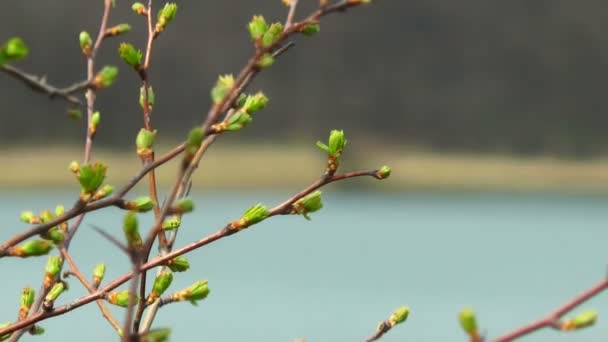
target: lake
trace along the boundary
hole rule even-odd
[[[387,334],[381,341],[466,341],[455,317],[464,306],[471,306],[477,313],[480,326],[492,338],[545,314],[605,276],[608,257],[608,197],[545,194],[441,193],[373,193],[326,190],[324,197],[325,208],[312,216],[311,222],[295,216],[278,217],[188,254],[192,268],[187,272],[176,274],[171,289],[177,290],[201,279],[208,279],[212,294],[197,307],[184,303],[171,304],[160,311],[156,326],[173,326],[173,341],[292,341],[297,337],[305,337],[308,342],[331,341],[360,341],[373,332],[377,323],[402,304],[412,308],[408,321]],[[185,217],[176,243],[178,247],[212,232],[239,216],[248,206],[261,202],[272,206],[290,196],[288,192],[222,193],[213,192],[195,197],[198,210]],[[122,213],[114,208],[101,213],[89,214],[71,246],[72,253],[82,271],[89,275],[95,263],[103,261],[109,265],[105,283],[131,268],[127,258],[86,224],[91,222],[122,239]],[[116,341],[112,328],[102,318],[96,305],[92,304],[42,323],[46,330],[45,341]],[[46,258],[0,259],[1,289],[0,322],[14,320],[17,313],[21,288],[28,285],[39,289]],[[73,202],[74,195],[60,191],[10,193],[0,191],[1,240],[27,227],[17,220],[22,209],[39,210]],[[528,337],[525,341],[605,341],[608,334],[606,295],[602,295],[582,307],[596,309],[600,314],[597,326],[577,332],[565,333],[547,330]],[[83,286],[70,277],[70,291],[61,296],[57,304],[62,305],[84,294]],[[149,214],[141,223],[152,222]],[[120,316],[121,308],[112,310]],[[26,340],[43,339],[26,336]]]

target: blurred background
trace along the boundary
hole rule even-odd
[[[241,339],[281,341],[304,335],[311,341],[351,341],[372,332],[375,324],[402,303],[412,305],[411,324],[387,335],[387,341],[455,341],[462,337],[454,316],[465,304],[481,309],[480,321],[491,337],[546,313],[603,276],[608,253],[605,249],[608,196],[607,111],[604,80],[608,79],[608,43],[605,7],[601,1],[454,0],[377,1],[372,5],[323,18],[319,36],[294,38],[296,46],[255,79],[248,91],[264,91],[272,101],[245,130],[221,137],[209,152],[194,180],[194,196],[204,209],[191,217],[191,223],[208,233],[252,203],[263,200],[272,206],[313,181],[324,168],[324,156],[313,144],[336,128],[345,130],[349,142],[343,164],[345,171],[391,165],[394,173],[386,183],[363,179],[335,185],[327,191],[326,208],[310,225],[290,217],[251,233],[193,255],[191,263],[201,262],[191,280],[202,274],[220,284],[209,300],[210,309],[173,308],[178,315],[161,316],[161,322],[175,327],[178,341],[198,333],[220,342]],[[159,130],[157,151],[161,153],[178,143],[205,115],[210,104],[209,91],[219,74],[238,73],[253,51],[246,27],[253,14],[263,14],[268,21],[283,21],[286,10],[279,0],[233,1],[180,1],[177,18],[154,44],[150,77],[157,97],[151,124]],[[31,91],[20,82],[0,72],[0,205],[12,228],[0,231],[2,241],[22,228],[16,220],[21,209],[40,210],[73,201],[78,188],[66,165],[72,160],[81,160],[86,122],[68,119],[66,103]],[[63,86],[85,79],[85,61],[77,43],[80,30],[96,35],[103,2],[4,0],[0,4],[0,42],[19,35],[30,46],[30,56],[15,66],[46,78],[52,85]],[[139,78],[118,58],[117,47],[123,40],[144,48],[145,22],[130,11],[131,2],[119,0],[109,22],[132,24],[132,33],[104,42],[96,65],[112,64],[121,67],[117,84],[99,92],[97,107],[103,117],[95,141],[94,158],[109,163],[108,180],[119,187],[140,169],[133,140],[143,124],[139,103]],[[112,340],[112,332],[91,305],[84,316],[74,312],[57,320],[67,330],[75,316],[91,318],[77,333],[50,331],[48,337]],[[603,341],[608,334],[606,324],[578,333],[543,332],[529,341]],[[111,248],[111,244],[79,245],[77,237],[74,249],[90,269]],[[36,288],[44,260],[0,261],[0,267],[18,267]],[[162,190],[172,182],[177,166],[171,163],[158,174]],[[90,221],[111,229],[120,213],[91,216]],[[16,295],[24,285],[21,276],[1,284]],[[121,255],[104,256],[120,266],[114,277],[130,267]],[[317,0],[300,0],[300,17],[317,7]],[[201,237],[201,230],[184,233],[181,243]],[[100,238],[86,226],[82,238],[89,242]],[[2,305],[0,320],[13,314],[12,306]],[[244,322],[234,323],[235,311],[244,314]],[[192,321],[200,311],[204,322]]]

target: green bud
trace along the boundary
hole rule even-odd
[[[141,342],[169,342],[169,337],[171,333],[171,329],[167,328],[157,328],[159,329],[155,329],[151,330],[146,334],[140,337]]]
[[[64,214],[65,212],[65,207],[62,205],[57,205],[55,209],[55,214],[56,216],[60,216]]]
[[[81,110],[77,108],[71,108],[67,110],[67,114],[69,118],[75,121],[78,121],[82,119],[83,115],[83,114]]]
[[[236,101],[236,105],[237,107],[241,107],[244,106],[245,103],[248,96],[247,94],[241,93]]]
[[[128,201],[126,204],[126,208],[133,211],[140,212],[147,212],[153,209],[154,209],[155,204],[153,200],[149,197],[147,196],[141,196],[143,197],[139,197],[134,200]]]
[[[307,36],[312,36],[320,32],[320,25],[317,23],[312,23],[302,27],[299,31],[299,32]]]
[[[118,72],[118,68],[111,66],[104,66],[97,74],[94,79],[93,83],[95,87],[99,89],[108,87],[112,85],[116,79]]]
[[[152,303],[162,295],[170,285],[173,279],[173,276],[171,272],[161,272],[155,279],[152,290],[147,300],[147,303],[150,304]]]
[[[35,300],[35,291],[33,288],[27,287],[22,290],[20,298],[20,303],[19,316],[18,314],[19,320],[22,320],[26,318],[29,312],[29,311]]]
[[[588,327],[592,325],[596,322],[598,315],[596,311],[586,311],[576,315],[574,318],[570,319],[564,321],[561,326],[561,330],[576,330]]]
[[[36,224],[40,222],[40,218],[36,217],[32,211],[23,211],[20,216],[20,220],[23,222],[31,224]]]
[[[188,198],[181,198],[183,199],[179,199],[173,208],[173,212],[180,214],[188,213],[193,211],[194,209],[194,203],[192,199]]]
[[[47,261],[47,263],[45,267],[45,273],[51,277],[53,277],[53,278],[58,275],[61,269],[62,261],[62,259],[58,256],[50,256]]]
[[[177,4],[173,3],[166,3],[164,7],[158,12],[158,17],[156,25],[156,32],[163,32],[167,24],[173,20],[176,14],[177,10]]]
[[[254,95],[251,95],[247,96],[245,103],[243,106],[243,110],[251,114],[256,112],[262,109],[268,104],[269,100],[265,95],[263,92],[259,92]]]
[[[53,246],[51,242],[44,240],[30,240],[19,246],[14,247],[11,251],[10,254],[14,256],[23,257],[39,256],[44,255],[49,253]]]
[[[141,3],[137,2],[132,5],[132,10],[136,13],[141,15],[145,15],[146,13],[146,6]]]
[[[459,319],[462,329],[469,335],[478,333],[477,332],[477,326],[475,314],[470,308],[466,308],[460,312],[459,315]]]
[[[109,303],[119,306],[124,307],[128,307],[129,303],[129,299],[130,295],[128,290],[124,290],[126,291],[114,292],[108,295],[107,299]],[[139,296],[135,296],[135,302],[139,300]]]
[[[329,141],[329,149],[332,155],[339,157],[341,154],[347,142],[347,141],[344,136],[344,132],[341,130],[332,130],[330,134]]]
[[[267,53],[262,56],[257,64],[257,66],[261,68],[265,68],[269,67],[273,65],[275,61],[274,57],[271,54]]]
[[[93,270],[93,285],[96,289],[97,288],[103,279],[105,275],[106,267],[105,263],[100,263],[95,266]]]
[[[385,165],[386,166],[383,166],[376,172],[375,177],[378,179],[385,179],[389,177],[391,173],[391,169],[390,167]]]
[[[247,113],[243,111],[238,111],[229,117],[226,123],[220,124],[222,130],[233,131],[237,131],[241,129],[245,126],[249,124],[252,120],[251,116]]]
[[[106,30],[106,35],[111,36],[115,36],[129,32],[131,30],[131,26],[127,23],[123,23],[118,25],[111,27]]]
[[[54,242],[56,245],[60,243],[64,240],[65,235],[63,231],[57,228],[53,228],[48,231],[48,234],[43,237]]]
[[[80,170],[80,166],[78,162],[76,161],[72,161],[69,165],[68,169],[72,172],[74,173],[78,173]]]
[[[155,101],[155,95],[152,87],[150,85],[148,88],[147,101],[148,105],[148,109],[151,111],[154,105]],[[142,109],[145,109],[145,100],[146,96],[145,91],[145,87],[141,86],[143,87],[140,87],[140,93],[139,102]]]
[[[231,225],[232,229],[240,230],[248,227],[252,225],[260,222],[267,218],[269,214],[268,208],[261,204],[256,205],[249,208],[245,211],[240,219],[232,222]]]
[[[157,130],[152,131],[142,128],[139,132],[136,138],[136,142],[137,154],[141,157],[150,156],[153,150],[152,149],[157,131]]]
[[[93,44],[92,40],[88,32],[84,31],[82,31],[79,35],[79,41],[81,49],[84,55],[89,56],[90,56],[92,48],[92,44]]]
[[[91,117],[91,121],[89,127],[89,132],[92,136],[93,135],[96,133],[98,125],[99,125],[100,121],[100,112],[96,111],[98,112],[93,113]]]
[[[264,34],[262,38],[262,43],[263,47],[267,48],[271,46],[277,42],[282,35],[283,33],[283,25],[279,22],[277,22],[272,24]]]
[[[398,309],[390,316],[389,321],[391,327],[406,321],[410,311],[408,307],[403,306]]]
[[[268,30],[268,26],[263,16],[254,16],[250,23],[249,23],[248,27],[251,38],[255,41],[263,37],[263,36],[266,32]]]
[[[204,135],[201,129],[197,127],[191,130],[188,136],[186,144],[186,151],[187,155],[192,156],[197,152],[201,145],[204,137]]]
[[[64,292],[65,288],[65,284],[62,282],[58,282],[54,284],[52,288],[46,296],[44,301],[53,302]]]
[[[227,74],[228,75],[219,76],[215,86],[211,89],[211,97],[214,104],[220,104],[228,94],[235,85],[235,81],[233,75]]]
[[[28,331],[31,335],[40,335],[44,334],[45,330],[43,327],[37,325],[33,325]]]
[[[84,165],[80,167],[78,175],[78,179],[83,193],[92,193],[96,191],[102,184],[105,178],[107,166],[101,162],[95,162],[93,165],[89,164]]]
[[[127,241],[130,248],[134,250],[139,250],[142,246],[143,243],[139,231],[138,226],[137,215],[133,212],[129,212],[125,217],[123,223],[123,230]]]
[[[323,207],[321,195],[323,193],[320,191],[316,191],[300,199],[292,204],[292,213],[303,215],[307,220],[310,220],[309,213],[315,212],[319,210]]]
[[[197,282],[188,288],[175,293],[171,297],[172,300],[177,301],[183,301],[188,300],[194,305],[196,305],[198,301],[205,299],[208,295],[210,291],[208,287],[208,283],[207,280],[203,280]]]
[[[183,272],[189,269],[190,266],[188,260],[183,256],[179,256],[170,260],[169,261],[167,265],[171,271],[176,272]]]
[[[43,210],[39,215],[40,219],[42,223],[46,223],[54,219],[54,217],[53,213],[49,210]]]
[[[179,216],[177,215],[175,215],[170,218],[167,219],[163,222],[162,227],[165,230],[173,230],[179,228],[181,224],[181,220]]]
[[[142,56],[142,52],[134,48],[132,44],[123,42],[119,47],[119,54],[122,59],[128,64],[134,68],[138,71],[141,65]]]
[[[4,46],[0,48],[0,53],[4,59],[16,61],[25,58],[29,53],[29,49],[21,38],[17,37],[13,37],[8,40],[4,45]]]
[[[106,197],[111,195],[113,192],[114,191],[114,187],[111,185],[106,184],[94,194],[93,199],[94,200],[98,200]]]

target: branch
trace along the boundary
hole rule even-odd
[[[12,65],[5,64],[0,66],[0,70],[5,72],[14,78],[22,81],[32,90],[46,94],[52,99],[57,98],[61,98],[70,103],[76,105],[83,106],[82,101],[75,96],[73,94],[90,88],[91,84],[89,80],[78,82],[64,88],[58,88],[47,83],[45,76],[37,76],[23,71]]]
[[[578,295],[545,317],[531,323],[523,326],[494,339],[494,342],[507,342],[532,333],[541,329],[549,327],[556,329],[560,329],[559,320],[566,314],[590,299],[599,294],[608,288],[608,278],[601,281],[589,289]]]

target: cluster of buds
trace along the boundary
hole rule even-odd
[[[104,35],[107,37],[112,37],[120,35],[128,32],[132,29],[130,25],[126,23],[122,23],[114,26],[107,29],[106,30]]]
[[[151,304],[159,298],[165,292],[172,282],[173,278],[173,273],[165,271],[160,273],[155,279],[151,292],[146,300],[147,304]]]
[[[105,275],[106,267],[105,263],[100,263],[94,267],[93,272],[92,286],[95,288],[98,288],[102,281]]]
[[[309,214],[315,212],[319,210],[323,207],[321,195],[322,195],[322,191],[316,191],[300,199],[293,203],[291,207],[291,214],[296,214],[303,215],[307,220],[311,220]]]
[[[88,164],[80,166],[77,162],[72,162],[69,167],[71,171],[75,173],[81,188],[80,200],[83,202],[88,202],[95,199],[99,199],[107,196],[112,192],[113,188],[112,187],[104,186],[100,191],[100,188],[105,178],[107,167],[103,162],[96,162],[93,164]]]
[[[335,173],[339,165],[341,155],[346,145],[347,141],[342,130],[332,130],[330,133],[327,145],[319,141],[317,142],[317,146],[328,153],[328,165],[326,170],[327,174],[332,175]]]
[[[17,37],[11,37],[4,45],[0,46],[0,65],[2,65],[9,61],[16,61],[24,58],[30,53],[28,48],[21,38]]]
[[[30,240],[18,246],[13,247],[8,251],[11,256],[21,257],[23,258],[28,257],[45,255],[49,253],[53,246],[52,242],[45,240]]]
[[[151,156],[153,152],[153,146],[157,130],[152,131],[142,128],[138,134],[136,138],[136,147],[138,156],[143,159],[147,158]]]
[[[266,206],[258,204],[247,209],[243,214],[241,218],[230,223],[230,229],[234,231],[239,231],[262,221],[268,217],[270,213]]]
[[[110,87],[115,81],[117,77],[118,73],[118,68],[114,66],[104,66],[95,76],[93,80],[93,86],[97,89],[101,89]]]
[[[55,283],[51,289],[47,294],[45,297],[43,304],[44,309],[48,311],[52,310],[54,303],[57,299],[67,288],[66,283],[60,281],[60,282]]]
[[[125,291],[114,292],[107,295],[107,301],[112,304],[115,305],[122,307],[128,307],[129,303],[129,300],[131,296],[129,291],[125,289]],[[138,301],[139,297],[135,295],[133,295],[134,299],[134,302]]]
[[[284,30],[283,25],[279,22],[274,23],[270,25],[267,24],[263,16],[254,16],[250,22],[248,26],[249,33],[257,48],[269,48],[279,41],[283,35]]]
[[[466,308],[459,313],[459,321],[462,328],[465,333],[469,336],[471,341],[476,342],[482,341],[478,329],[477,323],[476,316],[473,310],[469,308]]]
[[[138,227],[138,221],[135,212],[128,212],[124,219],[123,225],[123,229],[128,245],[130,249],[135,251],[141,249],[143,244],[141,236]]]
[[[207,280],[203,280],[195,282],[196,283],[185,289],[172,294],[169,298],[170,302],[185,301],[190,301],[190,304],[197,305],[197,302],[206,298],[210,292]]]
[[[134,48],[132,44],[124,42],[120,44],[118,51],[121,58],[125,62],[136,70],[139,71],[141,67],[141,63],[142,61],[143,55],[141,51]]]
[[[30,309],[34,302],[35,298],[35,291],[33,288],[27,287],[22,290],[20,298],[20,305],[18,317],[20,321],[21,320],[25,319],[28,315]]]
[[[43,287],[46,289],[50,288],[56,281],[62,266],[62,259],[58,256],[50,256],[45,267],[45,275],[43,279]]]
[[[155,26],[155,31],[157,34],[163,32],[168,24],[173,20],[176,14],[177,10],[177,4],[173,3],[166,3],[164,7],[158,12],[157,22]]]
[[[182,256],[179,256],[172,259],[167,262],[167,265],[172,272],[183,272],[189,269],[190,266],[188,261],[186,257]]]
[[[596,311],[586,311],[581,313],[580,313],[574,317],[562,321],[560,325],[560,330],[565,331],[569,331],[582,329],[593,325],[596,321],[598,315]]]
[[[60,216],[64,214],[65,209],[62,205],[58,205],[55,210],[54,214],[49,210],[43,210],[39,215],[35,215],[32,211],[23,211],[20,216],[20,220],[25,223],[34,224],[47,223]],[[40,234],[41,237],[45,239],[50,240],[56,243],[60,243],[68,229],[68,222],[62,222],[57,226],[53,227],[47,231]]]
[[[237,131],[241,129],[252,121],[251,114],[255,113],[263,109],[268,104],[269,100],[262,92],[259,92],[254,95],[242,95],[237,102],[240,107],[235,113],[231,115],[224,121],[214,125],[211,128],[212,131],[218,133],[226,131]]]

